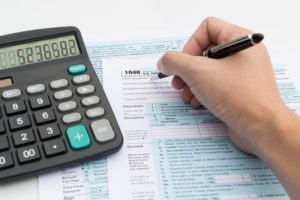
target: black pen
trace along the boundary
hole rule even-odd
[[[210,58],[220,59],[234,54],[248,48],[253,46],[261,42],[264,38],[263,34],[259,33],[254,33],[256,34],[250,34],[246,36],[241,37],[226,43],[219,45],[218,45],[207,50],[202,53],[202,56]],[[158,78],[163,78],[169,76],[160,72],[157,74]]]

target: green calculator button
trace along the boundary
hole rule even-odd
[[[66,132],[67,134],[68,140],[71,147],[72,148],[75,150],[78,150],[89,147],[91,143],[91,141],[86,128],[84,125],[78,125],[70,127],[69,127]]]
[[[69,66],[68,71],[71,75],[76,75],[80,74],[85,73],[87,69],[85,65],[83,64],[75,64],[77,65],[73,65]]]

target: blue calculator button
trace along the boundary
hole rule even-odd
[[[67,134],[68,140],[70,144],[71,148],[75,149],[73,150],[78,150],[89,147],[91,145],[91,141],[86,128],[84,125],[75,125],[77,126],[73,126],[67,129]]]
[[[69,65],[68,72],[72,75],[76,75],[80,74],[85,73],[87,69],[85,65],[83,64],[78,64],[70,66]]]

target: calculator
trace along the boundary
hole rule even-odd
[[[116,119],[101,85],[89,59],[80,31],[75,27],[60,27],[54,28],[35,30],[0,36],[0,160],[0,182],[49,171],[115,152],[122,146],[123,138]]]

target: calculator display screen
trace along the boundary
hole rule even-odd
[[[67,57],[75,56],[80,54],[79,46],[78,45],[76,39],[74,35],[67,35],[69,36],[64,36],[46,39],[33,42],[25,43],[6,47],[0,48],[0,70],[10,68],[36,63],[47,61],[54,60]]]

